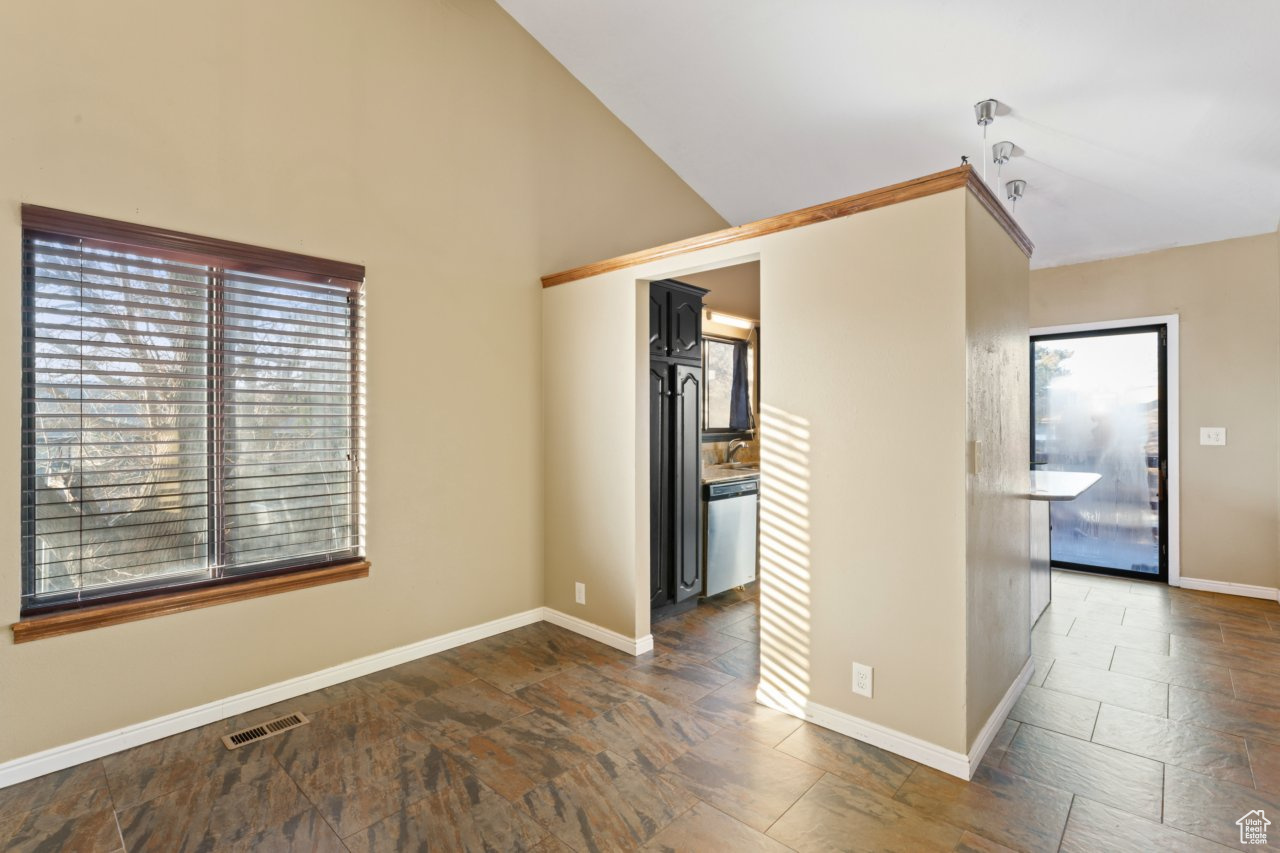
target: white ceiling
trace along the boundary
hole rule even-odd
[[[1273,231],[1280,216],[1280,0],[639,0],[499,0],[500,4],[733,225],[952,167],[966,153],[977,164],[982,142],[971,104],[990,96],[1007,109],[989,129],[989,142],[1011,139],[1021,151],[1003,173],[1029,182],[1015,215],[1037,245],[1033,266],[1048,266]]]

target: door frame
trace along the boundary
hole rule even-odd
[[[1166,479],[1167,498],[1166,531],[1168,552],[1167,583],[1171,586],[1181,586],[1180,534],[1180,424],[1179,315],[1172,314],[1072,324],[1036,327],[1029,330],[1029,337],[1093,332],[1145,326],[1164,325],[1166,329],[1166,396],[1165,413],[1167,446],[1163,448],[1168,468]]]

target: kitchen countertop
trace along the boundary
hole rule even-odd
[[[702,484],[725,482],[733,480],[759,478],[759,468],[741,468],[735,469],[727,468],[722,465],[703,465],[701,479]]]
[[[1030,491],[1028,497],[1033,500],[1050,501],[1068,501],[1073,500],[1100,480],[1100,474],[1080,472],[1032,471]]]

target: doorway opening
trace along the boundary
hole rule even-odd
[[[1053,567],[1164,582],[1170,579],[1170,510],[1169,325],[1163,321],[1140,324],[1044,331],[1031,337],[1031,466],[1040,470],[1090,472],[1102,475],[1097,485],[1075,500],[1051,505],[1050,559]]]
[[[676,616],[705,602],[717,606],[745,594],[758,578],[760,263],[752,259],[648,281],[649,370],[650,546],[649,606],[651,623]]]

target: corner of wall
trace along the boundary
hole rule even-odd
[[[635,535],[633,576],[637,585],[634,596],[633,636],[638,639],[647,638],[652,643],[650,632],[651,619],[650,600],[647,595],[640,594],[640,590],[645,589],[650,570],[651,551],[650,460],[650,414],[648,390],[650,364],[649,345],[649,282],[633,279],[635,311],[633,346],[634,350],[634,374],[635,414],[633,439],[634,447],[635,505]]]
[[[636,292],[628,278],[621,273],[563,284],[543,291],[543,351],[545,489],[545,606],[621,635],[636,636],[636,529],[640,519],[638,472],[635,449],[638,417],[635,382],[629,384],[620,377],[637,377]],[[586,604],[575,603],[575,583],[586,585]]]
[[[966,602],[966,743],[972,747],[990,732],[992,715],[1007,709],[1010,687],[1020,679],[1029,657],[1029,512],[1026,498],[1029,419],[1028,406],[1029,259],[1000,224],[971,193],[967,196],[965,223],[965,255],[967,407],[966,428],[970,468],[967,473],[965,598]]]

